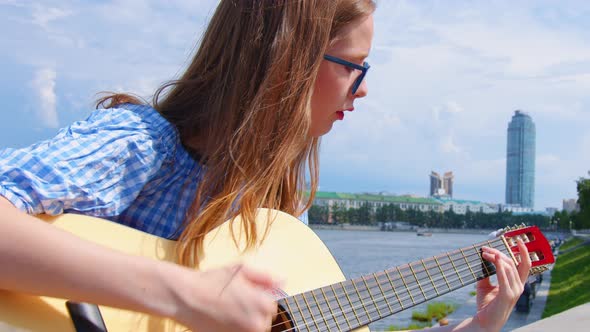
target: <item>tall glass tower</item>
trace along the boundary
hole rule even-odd
[[[506,187],[505,198],[506,204],[518,205],[525,207],[534,208],[535,178],[535,150],[536,140],[535,125],[530,116],[523,112],[516,110],[508,126],[506,177]]]

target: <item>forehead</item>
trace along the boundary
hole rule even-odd
[[[328,49],[328,53],[343,54],[354,56],[360,56],[364,57],[368,56],[371,46],[373,35],[373,16],[369,14],[369,16],[353,22],[343,27],[339,34],[332,42]]]

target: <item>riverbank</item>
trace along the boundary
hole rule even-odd
[[[545,310],[542,317],[548,317],[559,313],[579,305],[590,302],[590,239],[586,238],[575,238],[566,242],[561,248],[552,272],[553,278]]]
[[[516,330],[517,332],[554,331],[567,327],[568,332],[587,331],[590,322],[590,241],[587,237],[568,240],[559,250],[556,262],[551,272],[553,276],[548,292],[547,301],[542,314],[543,318]]]
[[[309,224],[309,227],[314,230],[331,230],[354,231],[382,231],[380,226],[364,225],[340,224],[335,225],[317,224]],[[425,232],[432,233],[439,233],[462,234],[482,234],[487,235],[495,231],[491,229],[456,229],[434,228],[428,228]],[[385,232],[415,233],[416,233],[416,229],[395,229],[393,230],[383,231]]]

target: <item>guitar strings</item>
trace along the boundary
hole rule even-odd
[[[369,297],[365,298],[362,297],[362,294],[357,291],[358,296],[358,300],[353,301],[349,301],[349,305],[343,307],[340,313],[331,313],[324,316],[319,305],[316,305],[322,317],[311,321],[312,324],[306,322],[307,315],[303,315],[300,307],[298,310],[305,324],[300,324],[292,328],[284,331],[289,331],[293,329],[298,328],[302,326],[308,327],[313,324],[317,327],[319,327],[317,323],[319,321],[323,321],[326,327],[330,327],[333,323],[328,323],[326,317],[336,323],[336,326],[339,330],[340,321],[334,318],[334,317],[338,315],[343,316],[346,321],[347,325],[351,326],[350,325],[344,314],[350,312],[354,312],[355,316],[361,325],[365,325],[373,321],[390,315],[394,313],[399,311],[404,310],[403,305],[403,301],[412,298],[412,305],[409,307],[419,304],[428,300],[426,293],[434,290],[437,294],[433,298],[447,293],[456,289],[449,288],[450,284],[446,278],[445,280],[448,290],[439,295],[436,285],[434,281],[436,280],[437,282],[443,280],[440,278],[436,279],[432,279],[429,273],[427,272],[428,268],[417,270],[418,274],[425,272],[428,277],[429,278],[417,279],[415,271],[412,270],[413,275],[417,283],[417,287],[415,285],[411,288],[406,287],[409,297],[407,296],[400,300],[394,289],[392,290],[398,299],[401,310],[396,311],[389,313],[385,315],[381,315],[379,308],[387,308],[392,309],[392,308],[387,299],[388,298],[382,290],[380,291],[384,296],[379,297],[376,299],[373,298],[369,290],[367,290]],[[469,281],[469,279],[466,284],[461,277],[461,273],[466,272],[468,269],[471,274],[467,273],[467,279],[472,278],[472,274],[475,278],[475,274],[471,268],[470,262],[466,258],[477,255],[478,258],[474,260],[471,260],[471,263],[476,262],[478,266],[486,262],[481,256],[481,252],[477,250],[476,246],[481,246],[486,245],[487,242],[487,246],[498,249],[498,248],[506,250],[505,254],[511,252],[500,239],[494,239],[494,240],[483,242],[474,245],[467,250],[475,249],[476,253],[474,254],[472,253],[466,256],[462,250],[466,248],[456,250],[452,252],[447,253],[450,262],[452,262],[450,256],[451,254],[455,255],[455,253],[461,253],[462,257],[458,259],[464,258],[467,263],[467,268],[465,268],[458,270],[454,268],[458,278],[451,279],[451,283],[459,281],[461,285],[457,289],[462,287],[466,285],[474,283],[477,279]],[[355,309],[361,308],[358,306],[354,306],[355,303],[359,303],[363,308],[367,314],[368,322],[361,322],[361,321],[356,314]],[[414,290],[420,288],[422,292],[422,296],[424,299],[417,303],[413,299],[410,290]],[[371,312],[368,311],[362,300],[367,300],[368,298],[375,308],[375,310],[371,309]],[[429,288],[421,287],[420,280],[424,281],[425,279],[429,284],[428,280],[432,284],[432,288],[428,285]],[[308,305],[308,309],[310,314],[309,318],[313,318],[314,314],[312,308]],[[488,277],[496,273],[494,269],[491,274],[490,272],[484,264],[484,267],[488,274]],[[376,313],[379,315],[377,319],[372,319],[371,313]],[[385,306],[378,306],[377,303],[383,301],[385,302]],[[398,268],[398,272],[403,281],[403,274]],[[327,301],[320,304],[327,304],[330,310],[332,309]],[[367,283],[367,287],[374,287],[377,283],[375,285],[369,286],[365,279],[364,282]],[[493,245],[492,246],[492,242],[500,245],[497,247]],[[295,298],[294,300],[295,304],[299,307],[299,306]],[[429,258],[430,260],[440,256],[434,256],[436,257]],[[336,299],[341,298],[337,294]],[[346,290],[343,285],[343,289],[346,293]],[[411,268],[411,263],[407,266]],[[307,303],[304,296],[303,300]],[[311,294],[315,299],[315,295]],[[282,323],[273,326],[281,325]],[[285,313],[286,311],[280,312]],[[426,289],[426,292],[423,291]],[[445,263],[444,265],[449,263]]]
[[[403,310],[403,302],[411,299],[411,295],[409,296],[400,297],[398,310],[383,316],[380,313],[379,308],[383,309],[387,309],[391,307],[385,295],[372,302],[375,309],[367,308],[361,298],[357,301],[352,302],[352,305],[344,306],[340,313],[330,313],[316,319],[315,320],[313,315],[307,316],[302,315],[303,323],[283,331],[289,331],[303,327],[307,327],[308,328],[313,325],[319,327],[318,321],[330,329],[334,324],[338,329],[341,324],[345,323],[350,326],[349,322],[345,316],[348,313],[354,313],[354,316],[359,323],[359,327],[370,323],[373,321]],[[474,282],[476,280],[471,280],[466,283],[465,284],[458,274],[457,277],[447,279],[452,283],[460,281],[461,287]],[[359,316],[366,316],[367,321],[365,321],[360,319],[356,312],[359,308],[363,308],[367,315],[363,313]],[[418,302],[412,301],[412,306],[419,304],[428,300],[424,295],[424,299]],[[434,284],[431,286],[424,287],[427,292],[435,289]],[[410,295],[410,290],[418,288],[416,287],[408,288],[407,294]],[[385,301],[385,305],[377,305],[377,302]],[[378,314],[377,318],[373,319],[372,314],[376,314]],[[453,290],[449,288],[448,291],[443,293],[443,295]],[[309,323],[307,318],[311,318],[313,320]],[[462,269],[461,272],[467,271],[467,269]],[[440,277],[436,281],[442,280]]]
[[[440,271],[444,274],[449,271],[454,272],[459,272],[453,265],[453,261],[450,257],[451,254],[459,253],[459,250],[455,250],[444,255],[448,257],[449,261],[442,264],[436,263],[433,267],[438,267]],[[417,282],[424,281],[424,280],[428,281],[431,279],[428,272],[432,267],[431,265],[430,267],[422,268],[418,270],[411,272]],[[469,258],[477,255],[480,262],[481,260],[481,256],[479,252],[474,253],[472,252],[466,256],[462,252],[462,256],[458,259],[465,258]],[[399,278],[395,278],[390,282],[399,281],[404,282],[403,277],[404,276],[402,271],[398,269]],[[338,295],[334,293],[336,300],[344,299],[342,300],[347,300],[343,293]],[[426,273],[429,278],[423,278],[419,279],[414,276],[421,273]],[[370,279],[371,286],[367,285],[370,288],[374,288],[379,284]],[[327,304],[329,301],[315,301],[319,304],[314,307],[319,307],[319,305]],[[424,260],[425,263],[431,261],[435,258],[437,258],[440,256],[434,256],[436,257],[431,257]],[[279,312],[280,315],[288,311],[286,310]],[[345,286],[343,284],[342,287],[343,291],[346,292]],[[308,306],[311,312],[314,306]],[[368,298],[359,298],[359,300],[371,299],[367,297]],[[487,246],[494,247],[490,242]],[[303,295],[301,294],[297,294],[290,297],[292,298],[298,295]],[[389,270],[379,272],[385,272],[387,275]],[[352,282],[352,280],[348,280],[344,282]],[[408,269],[410,265],[408,263],[408,267],[404,269]],[[461,270],[462,273],[467,270]],[[500,241],[500,248],[502,243]],[[409,277],[410,275],[405,276]],[[445,267],[449,267],[448,269]]]
[[[367,309],[362,300],[367,298],[361,298],[357,301],[352,302],[341,311],[342,312],[337,314],[331,313],[314,320],[310,309],[310,314],[309,318],[313,318],[309,324],[306,319],[307,315],[301,315],[304,322],[290,329],[284,330],[285,331],[289,331],[303,327],[309,328],[312,324],[319,328],[318,322],[321,322],[329,328],[335,323],[337,328],[344,322],[350,326],[350,325],[344,314],[352,312],[361,326],[368,324],[377,319],[372,319],[371,314],[376,312],[379,316],[378,319],[388,316],[396,312],[404,310],[402,302],[411,298],[410,290],[417,289],[417,287],[407,288],[409,296],[403,297],[400,301],[400,310],[393,312],[382,317],[378,309],[391,307],[385,295],[373,301],[375,309],[367,310]],[[362,307],[367,314],[368,322],[361,321],[355,311]],[[459,274],[457,274],[457,278],[451,279],[451,282],[455,282],[460,281],[461,287],[474,282],[477,280],[468,281],[470,282],[464,284]],[[412,306],[419,304],[428,300],[425,295],[423,301],[416,303],[412,298]],[[376,303],[380,302],[385,300],[385,306],[377,306]],[[433,283],[433,287],[427,288],[427,291],[431,291],[437,288]],[[342,316],[345,320],[336,319],[335,316]],[[457,271],[464,272],[469,269],[469,267]],[[476,260],[481,265],[481,258]],[[330,318],[333,322],[327,323]],[[439,281],[443,279],[439,278],[436,280]],[[355,303],[360,303],[360,305],[355,305]],[[453,290],[449,288],[448,292]],[[281,325],[283,323],[272,326]],[[469,256],[474,256],[473,254]]]
[[[369,324],[372,320],[371,314],[376,312],[379,316],[378,319],[393,314],[391,313],[381,317],[379,308],[388,309],[392,309],[392,307],[387,299],[388,297],[384,295],[376,298],[372,298],[368,290],[369,297],[363,297],[359,292],[358,294],[359,299],[354,301],[349,301],[349,305],[345,305],[339,313],[332,313],[324,315],[321,312],[320,305],[327,304],[330,309],[330,304],[326,301],[316,305],[323,317],[314,320],[314,315],[312,307],[308,306],[309,312],[309,316],[303,314],[302,310],[298,310],[304,323],[284,331],[288,331],[299,328],[303,326],[308,328],[312,325],[318,326],[318,322],[321,322],[328,327],[330,327],[335,323],[338,328],[342,322],[346,322],[347,325],[350,325],[344,316],[345,321],[338,319],[345,314],[350,312],[355,313],[356,320],[362,325]],[[444,277],[432,278],[431,277],[418,279],[414,276],[418,284],[411,287],[406,287],[408,295],[401,298],[396,294],[399,304],[399,311],[403,310],[403,302],[411,299],[413,304],[412,306],[428,300],[424,291],[426,288],[426,292],[436,291],[438,294],[435,282],[443,281]],[[445,279],[445,283],[449,284],[449,279],[451,283],[460,282],[462,287],[466,285],[475,282],[477,279],[469,281],[465,284],[462,279],[460,273],[469,271],[474,276],[466,275],[470,278],[475,276],[471,268],[470,263],[476,263],[480,266],[483,260],[479,251],[462,257],[466,258],[467,268],[455,269],[457,273],[457,277]],[[411,291],[419,288],[421,288],[424,300],[421,302],[415,303],[411,295]],[[361,308],[363,308],[369,321],[365,322],[361,321],[355,311]],[[368,310],[362,300],[370,300],[374,305],[375,309]],[[418,270],[418,273],[422,273],[426,272],[428,276],[427,269]],[[378,306],[377,302],[385,301],[385,305]],[[420,281],[425,281],[426,279],[425,287],[420,287],[421,285]],[[448,290],[442,294],[445,294],[453,290],[447,285]],[[488,240],[488,246],[499,249],[493,245]],[[273,327],[284,324],[282,323],[271,326]],[[313,320],[309,323],[307,322],[308,318]],[[470,258],[476,256],[478,257],[474,260]],[[283,311],[278,314],[283,314],[288,311]],[[493,274],[488,271],[488,274],[492,275]],[[375,283],[371,287],[379,284]],[[403,275],[400,272],[400,274],[403,279]],[[499,244],[504,245],[501,241]],[[334,321],[329,323],[328,320]],[[456,251],[453,252],[459,252],[457,249]],[[500,249],[503,246],[499,246]],[[450,271],[451,269],[446,270]]]
[[[437,279],[432,279],[432,275],[431,277],[428,272],[427,273],[428,268],[426,269],[420,269],[412,272],[414,278],[418,284],[419,285],[415,285],[413,281],[410,283],[412,283],[412,287],[408,287],[405,285],[405,281],[403,279],[403,274],[400,269],[399,271],[398,269],[399,279],[395,278],[393,279],[395,280],[390,280],[390,284],[391,283],[395,281],[399,282],[400,281],[404,282],[405,289],[409,290],[407,291],[415,290],[419,288],[421,284],[420,281],[425,282],[423,281],[427,281],[427,283],[431,283],[431,281],[440,281],[444,280],[439,278]],[[350,300],[346,298],[346,293],[342,297],[342,293],[337,295],[335,294],[337,302],[341,302],[339,300],[343,298],[344,302],[348,302],[353,305],[357,302],[363,303],[363,300],[368,300],[374,302],[378,302],[382,300],[382,299],[375,300],[375,299],[371,297],[370,290],[367,290],[367,295],[368,293],[369,297],[363,297],[363,294],[362,294],[357,291],[358,296],[358,300],[352,301],[348,301]],[[461,281],[461,277],[459,273],[460,272],[467,272],[470,267],[470,266],[466,269],[457,270],[454,266],[451,266],[452,262],[450,258],[450,253],[448,253],[449,256],[449,261],[441,265],[444,266],[448,265],[451,268],[442,270],[440,264],[438,264],[439,268],[443,274],[446,272],[451,271],[457,273],[458,273],[458,279],[454,279],[450,282],[454,282],[457,280]],[[328,304],[328,308],[330,308],[330,306],[328,302],[329,300],[327,301],[316,301],[318,305],[310,306],[308,305],[307,307],[311,316],[308,317],[313,318],[313,310],[316,306],[319,311],[323,310],[319,307]],[[479,252],[475,253],[472,253],[467,256],[466,257],[463,253],[461,258],[458,259],[472,257],[477,254],[478,258],[474,261],[478,261],[478,264],[482,262],[481,257]],[[375,288],[378,284],[377,285],[376,281],[371,280],[367,283],[367,287],[371,288]],[[426,273],[426,274],[428,278],[417,278],[416,275],[421,273]],[[308,316],[303,314],[303,309],[302,311],[300,307],[298,311],[301,313],[302,318],[305,320]],[[406,297],[402,299],[401,300],[402,304],[401,304],[403,308],[403,301],[408,299],[412,297],[411,292],[409,292],[410,296],[411,297]],[[436,292],[437,288],[435,284],[434,287],[426,291],[431,291],[433,288]],[[345,293],[347,292],[343,284],[342,288],[344,292]],[[294,299],[295,304],[298,306],[296,299]],[[286,313],[285,312],[287,311],[283,311],[278,314]],[[395,293],[391,295],[396,295],[399,299],[399,295],[398,297]],[[447,285],[447,288],[451,288],[448,285]],[[448,284],[448,280],[445,280],[446,282]],[[388,272],[386,271],[382,271],[386,273]],[[409,275],[405,277],[409,277],[411,275]],[[287,301],[287,305],[289,306],[289,304]],[[457,253],[460,251],[456,251]],[[369,283],[371,284],[369,287]],[[470,275],[467,276],[471,277]],[[416,272],[417,271],[417,273],[413,273]],[[472,262],[473,264],[473,259]],[[401,284],[400,287],[402,286]]]

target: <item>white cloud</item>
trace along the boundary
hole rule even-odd
[[[442,137],[440,144],[441,151],[444,153],[452,154],[456,154],[462,152],[461,148],[455,144],[453,137],[450,133],[449,135]]]
[[[57,128],[59,124],[56,108],[57,97],[55,91],[56,70],[52,68],[42,68],[37,71],[33,80],[31,83],[38,98],[39,105],[38,105],[36,113],[44,125],[51,128]]]
[[[387,0],[379,2],[375,18],[375,39],[369,61],[372,67],[367,76],[370,91],[368,97],[357,102],[355,113],[347,113],[345,121],[336,123],[322,146],[322,188],[332,190],[326,183],[339,183],[346,192],[358,190],[427,193],[428,173],[433,169],[454,170],[459,198],[503,202],[507,122],[516,108],[530,112],[537,126],[538,206],[557,205],[563,197],[572,196],[570,183],[590,167],[590,140],[585,133],[590,125],[590,41],[587,2],[564,2],[554,6],[551,1],[448,2]],[[105,2],[54,0],[47,6],[23,1],[1,0],[0,25],[3,31],[16,31],[3,38],[4,46],[0,52],[6,65],[23,65],[25,73],[34,68],[45,68],[36,72],[34,95],[44,107],[43,117],[46,123],[58,123],[54,105],[59,98],[60,108],[75,113],[84,98],[102,90],[130,91],[148,97],[155,88],[181,71],[215,7],[216,0],[199,1],[117,0]],[[55,71],[59,71],[60,95],[55,94]]]
[[[32,23],[38,25],[44,29],[48,29],[48,24],[52,22],[69,16],[74,13],[70,10],[52,7],[45,7],[38,4],[33,7],[32,18]]]

